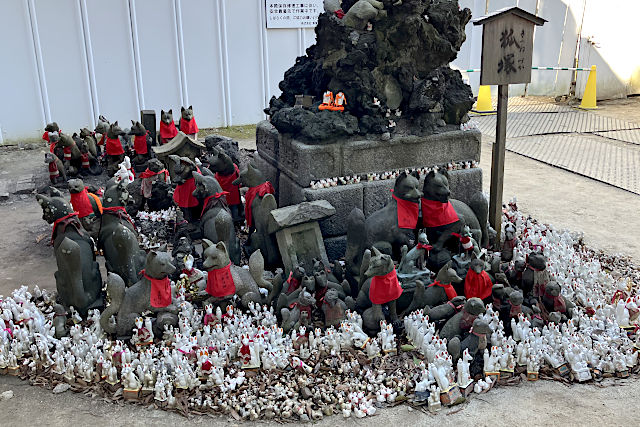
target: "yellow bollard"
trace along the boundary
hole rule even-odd
[[[585,88],[580,106],[581,109],[597,109],[596,100],[596,66],[592,64],[589,74]]]
[[[487,85],[480,85],[479,88],[477,100],[475,108],[471,110],[474,113],[480,115],[487,115],[496,114],[496,110],[493,109],[492,101],[491,96],[491,87]]]

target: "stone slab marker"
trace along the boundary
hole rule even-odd
[[[328,264],[328,259],[324,244],[323,238],[318,222],[335,214],[336,210],[327,200],[319,200],[310,202],[306,202],[273,210],[270,214],[268,222],[268,233],[275,233],[286,274],[292,270],[294,265],[301,264],[310,269],[313,264],[313,259],[319,259]]]

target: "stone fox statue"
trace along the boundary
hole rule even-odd
[[[450,193],[447,171],[439,172],[430,171],[425,178],[423,189],[424,195],[421,202],[422,206],[422,219],[428,238],[436,251],[443,248],[451,237],[451,233],[460,233],[465,225],[469,226],[474,239],[480,243],[482,247],[486,247],[488,243],[487,220],[488,216],[488,204],[484,196],[479,192],[474,195],[468,205],[458,200],[449,199]]]
[[[417,172],[410,174],[402,172],[395,181],[392,199],[388,202],[386,206],[372,214],[365,221],[363,212],[356,208],[350,214],[347,230],[347,247],[345,256],[348,273],[354,278],[359,277],[362,258],[365,248],[373,246],[384,252],[399,258],[403,245],[409,245],[413,234],[413,229],[417,228],[419,203],[422,193],[419,189],[419,176]]]
[[[107,271],[117,273],[129,287],[139,280],[141,271],[144,265],[144,251],[139,248],[136,229],[130,217],[124,207],[131,200],[126,185],[121,180],[121,183],[111,185],[105,192],[103,199],[103,210],[98,242],[99,248],[103,249]]]
[[[62,197],[62,193],[52,190],[53,196],[36,195],[36,199],[42,208],[44,220],[54,225],[52,238],[58,269],[55,275],[58,296],[65,307],[74,306],[84,317],[89,309],[101,307],[103,303],[101,294],[102,282],[99,265],[96,261],[93,243],[87,232],[83,228],[70,205]]]
[[[177,326],[178,322],[177,314],[179,310],[178,306],[173,302],[168,276],[175,271],[175,266],[171,263],[172,259],[171,254],[164,252],[150,251],[146,258],[145,267],[142,278],[132,286],[127,288],[122,278],[114,273],[109,273],[107,281],[107,292],[112,303],[105,309],[100,318],[100,324],[107,333],[116,334],[118,338],[131,336],[136,317],[141,317],[144,312],[150,311],[156,314],[156,321],[154,327],[154,332],[160,332],[164,329],[164,325],[170,325]],[[112,315],[116,317],[115,325],[109,321]]]
[[[232,216],[226,203],[225,194],[216,179],[208,176],[204,176],[197,172],[193,172],[196,186],[192,196],[205,200],[200,221],[200,225],[203,237],[215,243],[223,241],[228,249],[231,260],[234,264],[239,265],[241,260],[241,254],[239,241],[235,232]]]

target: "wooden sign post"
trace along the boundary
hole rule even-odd
[[[509,84],[529,83],[531,79],[531,73],[533,46],[533,31],[535,25],[544,25],[545,20],[517,7],[511,7],[498,10],[474,21],[474,25],[483,25],[482,53],[480,85],[498,85],[498,94],[496,138],[492,153],[489,218],[490,224],[496,231],[498,242],[501,235],[502,205],[503,191],[508,93]]]

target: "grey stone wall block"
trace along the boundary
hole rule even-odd
[[[363,184],[352,184],[348,185],[319,189],[304,189],[305,199],[309,201],[322,200],[328,200],[336,209],[336,214],[319,222],[324,237],[333,236],[337,236],[346,234],[346,227],[348,215],[355,208],[363,209]]]

